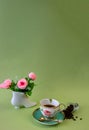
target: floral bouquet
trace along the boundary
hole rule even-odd
[[[36,74],[32,72],[28,74],[28,77],[23,78],[19,80],[16,82],[14,82],[14,81],[10,79],[6,79],[3,83],[0,84],[0,88],[7,89],[9,89],[16,92],[22,92],[29,96],[32,94],[32,91],[35,84],[34,85],[34,81],[36,78]]]

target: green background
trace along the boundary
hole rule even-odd
[[[14,80],[28,75],[28,73],[32,71],[36,73],[37,77],[36,84],[38,85],[34,88],[32,96],[28,99],[30,99],[37,102],[37,106],[31,108],[25,109],[21,109],[17,110],[12,106],[10,102],[12,97],[12,92],[7,90],[0,90],[0,130],[14,130],[18,129],[25,130],[23,129],[30,130],[40,130],[48,128],[49,129],[55,130],[59,129],[64,130],[89,130],[89,101],[88,103],[89,96],[89,1],[87,0],[0,0],[0,82],[7,78],[10,78]],[[78,102],[81,108],[75,113],[79,118],[75,121],[69,120],[65,120],[63,123],[56,126],[45,126],[38,123],[33,119],[32,114],[35,109],[39,107],[39,101],[43,98],[55,98],[61,102],[66,104],[70,102]],[[78,120],[81,116],[84,120]]]

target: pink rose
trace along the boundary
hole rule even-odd
[[[5,83],[1,83],[0,86],[0,88],[3,88],[4,84]]]
[[[25,89],[28,84],[27,80],[23,78],[21,79],[17,82],[17,84],[18,88],[23,89]]]
[[[9,79],[7,79],[3,82],[9,86],[11,85],[12,81]]]
[[[8,89],[10,87],[11,83],[12,83],[10,79],[5,80],[3,83],[0,84],[0,88],[4,88]]]
[[[9,84],[4,83],[0,84],[0,88],[4,88],[7,89],[11,86],[7,85]]]
[[[30,79],[35,80],[36,78],[36,74],[32,72],[30,73],[28,74],[30,75],[28,75]]]

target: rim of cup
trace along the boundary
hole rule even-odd
[[[58,100],[54,99],[46,98],[40,100],[40,105],[47,108],[48,107],[44,105],[54,105],[50,108],[55,108],[59,107],[59,103],[60,104]]]

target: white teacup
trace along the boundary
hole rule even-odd
[[[43,116],[50,118],[54,117],[55,115],[58,111],[62,111],[65,107],[66,106],[62,103],[61,103],[55,99],[42,99],[40,102],[40,109]]]

